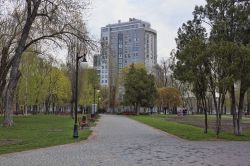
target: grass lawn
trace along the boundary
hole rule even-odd
[[[194,126],[202,128],[204,128],[204,115],[189,115],[185,116],[167,115],[153,115],[159,118],[162,118],[168,121],[176,122],[184,124],[188,124]],[[225,132],[232,133],[233,131],[232,116],[230,115],[222,115],[222,131]],[[250,131],[250,118],[245,116],[242,117],[241,126],[243,130],[244,131]],[[208,128],[215,130],[216,126],[216,116],[214,115],[208,115]]]
[[[188,124],[171,121],[168,120],[169,117],[165,115],[153,115],[149,116],[145,115],[141,115],[139,116],[130,116],[130,118],[131,118],[138,121],[153,127],[169,133],[188,140],[216,140],[216,136],[215,132],[211,129],[208,130],[208,134],[204,134],[204,130],[203,128]],[[242,141],[250,141],[250,131],[243,132],[243,136],[234,136],[232,133],[228,132],[222,132],[220,135],[219,139],[225,140]],[[172,116],[177,116],[175,115],[169,115]]]
[[[76,140],[73,139],[73,127],[74,121],[68,116],[44,115],[33,115],[31,116],[14,116],[14,126],[9,128],[5,128],[0,125],[0,154],[8,153],[26,150],[38,148],[51,146],[63,144],[72,143]],[[88,138],[91,133],[91,131],[87,129],[79,130],[79,140],[83,140]],[[2,124],[3,117],[0,117],[0,121]]]

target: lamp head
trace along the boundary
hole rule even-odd
[[[82,60],[82,62],[87,62],[86,58],[86,54],[84,54]]]

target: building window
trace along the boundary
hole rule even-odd
[[[136,51],[135,56],[138,56],[138,53]]]
[[[133,46],[132,51],[139,51],[139,47]]]

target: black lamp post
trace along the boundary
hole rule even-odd
[[[99,100],[100,100],[99,96],[100,90],[97,90],[97,112],[99,109]]]
[[[82,59],[82,62],[87,62],[86,58],[86,54],[82,55],[84,56],[79,56],[79,55],[77,52],[76,59],[76,65],[75,80],[75,120],[73,134],[73,138],[78,138],[78,128],[77,117],[78,109],[77,111],[78,105],[78,72],[79,64],[79,60]]]
[[[96,88],[94,84],[94,105],[93,118],[95,116],[96,112],[96,100],[95,102],[96,94]]]

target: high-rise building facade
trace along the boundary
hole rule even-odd
[[[106,26],[101,28],[101,53],[99,56],[95,56],[95,61],[101,62],[93,65],[99,70],[100,74],[100,81],[101,85],[108,85],[111,81],[111,74],[115,75],[123,68],[133,63],[140,63],[144,64],[148,72],[152,72],[154,66],[157,62],[157,32],[151,28],[150,23],[140,20],[134,18],[130,18],[128,22],[123,22],[119,21],[115,24],[110,24]]]

